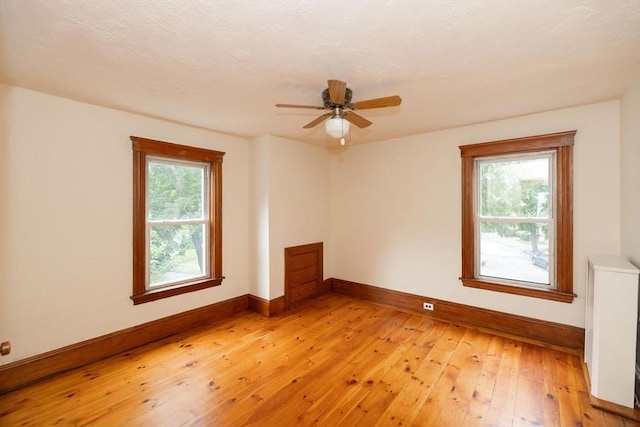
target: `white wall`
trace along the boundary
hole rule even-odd
[[[621,101],[621,233],[622,237],[621,248],[621,255],[630,260],[636,267],[640,267],[640,78],[638,78],[625,93]],[[636,366],[640,368],[640,319],[637,325],[636,356]],[[640,308],[640,294],[637,304]]]
[[[595,253],[618,253],[620,246],[620,122],[619,101],[602,103],[469,126],[363,145],[356,145],[332,159],[331,217],[333,277],[474,306],[577,326],[584,326],[586,256]],[[578,296],[572,304],[563,303],[463,287],[458,279],[461,273],[461,178],[459,145],[558,132],[577,129],[574,151],[574,289]]]
[[[251,140],[249,144],[249,168],[250,184],[249,203],[250,233],[249,246],[251,255],[250,274],[250,293],[266,300],[270,299],[269,225],[269,191],[268,178],[269,158],[268,154],[269,142],[268,135]]]
[[[623,96],[621,103],[621,162],[622,220],[622,245],[621,249],[622,255],[631,260],[636,266],[640,268],[640,78],[638,78]]]
[[[0,339],[12,341],[12,353],[0,359],[3,364],[139,324],[248,293],[248,141],[238,138],[72,101],[0,84],[0,305]],[[222,286],[136,306],[130,300],[132,284],[132,155],[130,134],[224,151],[223,174],[223,273],[226,277]]]
[[[622,101],[623,202],[620,191],[620,102],[613,101],[352,147],[334,156],[322,148],[271,136],[247,140],[90,105],[0,84],[0,329],[0,339],[13,342],[12,355],[0,358],[3,364],[156,319],[248,293],[272,300],[284,294],[284,247],[325,241],[324,275],[461,303],[583,327],[585,257],[593,253],[618,253],[621,247],[630,257],[638,257],[638,164],[638,109],[640,85],[637,81]],[[574,165],[574,265],[576,301],[566,304],[467,288],[460,285],[460,160],[458,145],[568,130],[577,129]],[[131,304],[131,134],[225,151],[223,167],[223,273],[226,277],[223,286],[137,306]]]
[[[252,204],[257,207],[252,213],[253,217],[252,223],[257,225],[254,233],[256,244],[256,295],[266,299],[273,299],[284,295],[284,249],[288,247],[324,241],[324,253],[328,253],[330,249],[329,237],[330,233],[330,154],[323,148],[273,136],[265,136],[251,141],[252,173]],[[325,277],[330,277],[330,266],[325,255],[324,273]]]

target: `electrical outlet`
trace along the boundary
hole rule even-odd
[[[9,354],[11,350],[11,344],[8,340],[7,342],[4,342],[0,343],[0,355],[4,356]]]
[[[434,304],[426,302],[423,302],[423,309],[431,311],[435,310],[434,309]]]

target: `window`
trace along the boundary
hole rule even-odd
[[[133,292],[131,299],[138,304],[219,285],[223,280],[221,264],[222,247],[221,224],[222,152],[180,145],[132,136],[133,162],[133,193],[134,197],[133,228]]]
[[[462,161],[462,282],[466,286],[567,302],[571,302],[575,296],[573,292],[572,195],[572,150],[575,131],[501,141],[460,146]]]

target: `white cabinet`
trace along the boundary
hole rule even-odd
[[[585,345],[585,361],[587,365],[591,384],[591,393],[594,397],[631,408],[634,407],[635,370],[636,352],[636,335],[638,316],[638,275],[640,271],[625,259],[617,256],[591,256],[588,260],[587,305],[586,310]]]

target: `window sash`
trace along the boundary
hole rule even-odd
[[[556,181],[555,171],[556,169],[556,150],[547,151],[521,154],[505,154],[503,155],[474,158],[475,182],[475,186],[474,191],[476,211],[475,212],[476,217],[483,218],[526,219],[533,218],[556,218],[555,203]],[[532,161],[541,159],[547,159],[547,178],[548,188],[547,205],[547,216],[541,216],[517,217],[515,216],[495,216],[482,214],[482,166],[486,164],[505,163],[517,161]]]
[[[145,187],[146,192],[145,197],[146,204],[145,209],[146,213],[145,217],[147,222],[173,222],[177,221],[204,220],[209,220],[209,198],[210,190],[209,186],[210,180],[210,166],[208,163],[165,158],[153,156],[146,156],[146,166],[147,172],[146,177],[147,181]],[[201,169],[202,171],[201,192],[200,196],[201,204],[200,215],[196,217],[184,219],[150,220],[149,203],[149,169],[151,164],[160,164],[170,166],[179,166]]]
[[[211,274],[209,248],[209,229],[207,221],[177,221],[177,224],[173,224],[168,221],[164,221],[159,223],[147,223],[146,235],[148,236],[146,243],[146,259],[145,284],[146,290],[153,290],[187,283],[200,280],[211,278]],[[156,226],[173,226],[176,225],[199,225],[203,227],[202,252],[203,272],[199,274],[193,274],[182,279],[166,280],[152,283],[152,261],[150,256],[150,252],[152,236],[152,228]]]
[[[146,229],[145,250],[145,287],[147,291],[159,289],[192,282],[198,280],[211,278],[210,265],[210,251],[209,218],[210,206],[209,193],[210,169],[207,163],[162,158],[149,155],[146,160],[147,173],[146,178],[146,204],[145,225]],[[196,218],[190,219],[160,220],[151,220],[149,206],[150,197],[149,172],[151,164],[161,164],[169,166],[198,168],[202,170],[202,178],[200,188],[200,215]],[[151,231],[153,227],[164,226],[180,226],[182,225],[201,225],[204,231],[202,235],[202,258],[204,270],[201,274],[193,275],[180,279],[166,280],[152,283],[152,264],[151,253],[152,235]]]
[[[556,289],[555,270],[555,202],[556,183],[554,170],[556,166],[555,151],[549,151],[521,154],[509,154],[477,158],[474,161],[475,178],[474,183],[475,208],[474,215],[474,242],[474,278],[481,280],[489,280],[514,286],[539,288],[544,289]],[[546,158],[547,162],[546,176],[548,193],[547,198],[547,216],[508,216],[482,215],[483,205],[483,194],[482,166],[497,163],[506,163],[520,161],[524,162]],[[547,238],[548,242],[548,256],[549,262],[548,266],[547,283],[540,282],[533,280],[521,280],[525,277],[520,271],[495,275],[488,275],[482,274],[483,266],[482,223],[489,224],[546,224],[548,228]]]
[[[524,222],[512,221],[494,221],[505,223],[544,223],[549,225],[548,232],[548,247],[547,251],[548,255],[547,278],[547,282],[519,279],[514,275],[510,277],[505,277],[498,275],[483,274],[482,264],[483,260],[482,236],[480,223],[485,222],[495,222],[491,221],[480,220],[476,229],[475,250],[475,277],[480,280],[490,280],[505,284],[524,287],[538,288],[552,290],[556,290],[556,275],[555,232],[554,221],[550,220],[544,221],[528,221]],[[532,263],[528,258],[527,262]]]

